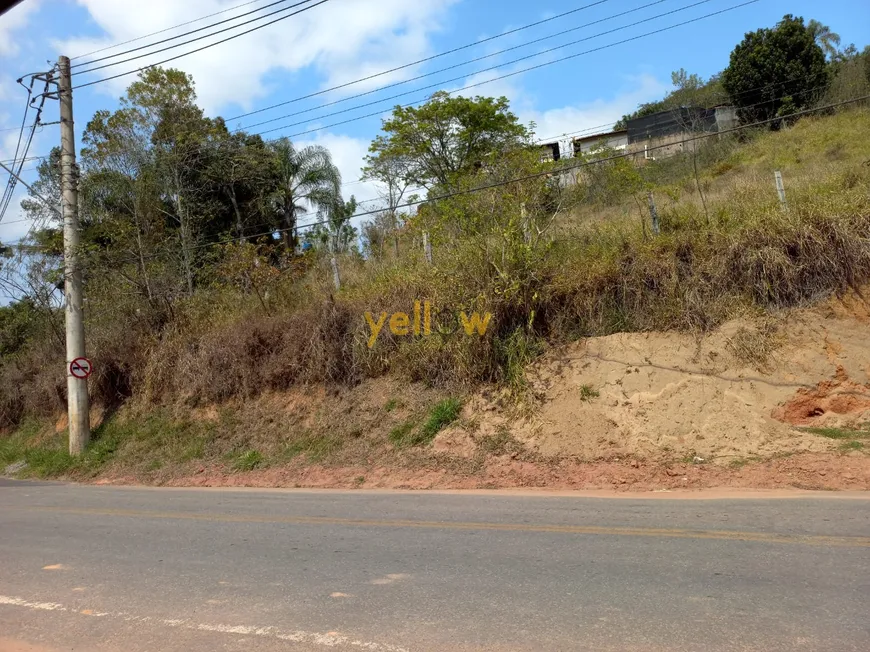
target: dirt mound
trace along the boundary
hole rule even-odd
[[[851,381],[840,368],[836,379],[821,382],[811,389],[800,389],[794,397],[773,411],[774,418],[787,423],[799,426],[854,426],[870,421],[870,385],[864,385]]]
[[[736,320],[701,338],[679,333],[622,334],[585,340],[551,352],[526,371],[533,403],[521,418],[506,393],[490,386],[468,398],[459,420],[441,431],[431,445],[403,446],[395,434],[420,428],[437,404],[450,396],[449,390],[384,376],[347,389],[316,385],[195,411],[193,419],[209,424],[208,449],[194,459],[180,448],[178,460],[158,466],[138,452],[149,440],[130,448],[130,462],[120,456],[95,481],[107,483],[143,482],[162,485],[422,489],[486,489],[530,487],[556,489],[664,490],[721,487],[743,488],[870,489],[870,441],[870,313],[854,295],[811,309],[794,310],[772,317]],[[819,434],[806,426],[831,430]]]
[[[701,459],[723,465],[737,460],[805,451],[823,452],[836,448],[832,441],[798,429],[793,426],[842,425],[870,419],[870,331],[863,302],[851,295],[848,299],[831,301],[818,308],[790,311],[773,318],[737,320],[702,338],[676,333],[621,334],[599,338],[591,338],[551,353],[529,371],[528,379],[537,399],[534,417],[512,420],[493,408],[490,400],[480,396],[469,405],[467,416],[475,415],[482,430],[507,427],[531,450],[547,458],[570,456],[589,461],[632,455],[650,459]]]

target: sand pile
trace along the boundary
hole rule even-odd
[[[544,456],[575,456],[587,460],[633,455],[646,458],[688,458],[727,464],[736,459],[800,451],[826,451],[836,447],[836,442],[799,429],[794,426],[853,426],[870,421],[870,313],[862,299],[852,295],[812,309],[794,310],[772,318],[737,320],[702,338],[672,333],[624,334],[588,339],[552,353],[529,370],[529,380],[538,400],[534,416],[522,420],[511,419],[482,396],[470,402],[465,416],[478,422],[478,429],[465,433],[470,440],[507,428],[530,449]],[[442,437],[439,445],[461,446],[463,436],[454,429]]]

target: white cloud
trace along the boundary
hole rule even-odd
[[[309,140],[295,142],[296,146],[301,147],[312,145],[320,145],[327,148],[332,155],[333,161],[341,173],[343,182],[342,193],[345,200],[349,200],[352,194],[360,202],[365,202],[358,207],[358,213],[377,209],[379,205],[378,199],[379,195],[377,185],[367,181],[359,181],[365,156],[368,152],[369,140],[324,132]],[[302,220],[303,224],[318,219],[312,213]],[[355,227],[361,221],[365,221],[371,218],[365,217],[355,221]]]
[[[521,84],[522,74],[489,82],[489,81],[512,71],[508,69],[470,76],[455,88],[463,88],[472,84],[487,82],[457,94],[468,97],[476,95],[495,96],[505,96],[510,101],[511,109],[523,124],[535,123],[536,139],[549,142],[553,142],[580,131],[594,130],[588,133],[607,132],[619,118],[635,110],[639,104],[660,98],[671,88],[651,75],[626,76],[624,85],[614,96],[578,104],[540,110],[538,103],[539,98],[528,93]]]
[[[428,54],[429,36],[438,29],[447,8],[459,0],[333,0],[328,3],[237,39],[166,64],[180,68],[193,75],[201,104],[212,114],[232,103],[247,111],[260,99],[275,91],[279,83],[269,77],[269,72],[282,71],[282,85],[297,79],[286,75],[313,66],[319,73],[325,88],[399,65]],[[201,0],[197,2],[179,2],[175,0],[78,0],[107,34],[101,38],[70,38],[57,42],[57,47],[72,54],[84,53],[224,9],[236,0]],[[261,23],[254,24],[156,55],[86,75],[89,80],[167,58],[251,28]],[[250,10],[245,7],[143,41],[159,40]],[[350,88],[347,92],[352,93],[409,76],[414,70],[409,68]],[[134,77],[127,76],[97,87],[113,95],[120,95]],[[125,49],[93,55],[99,57]],[[202,34],[187,36],[182,41]],[[263,22],[279,18],[279,14]]]
[[[558,140],[560,136],[594,128],[601,132],[607,131],[619,118],[635,110],[638,104],[661,98],[671,88],[652,76],[644,74],[637,77],[629,78],[625,88],[612,98],[606,99],[599,98],[592,102],[541,111],[522,107],[518,113],[524,122],[534,121],[536,125],[536,137],[540,139]]]
[[[0,19],[0,55],[7,56],[13,56],[19,53],[19,44],[13,34],[16,31],[22,29],[28,25],[31,17],[39,8],[39,0],[28,0],[17,5],[3,15]]]
[[[567,140],[561,136],[596,127],[602,132],[607,131],[620,117],[636,109],[638,104],[660,98],[670,88],[648,73],[637,76],[626,76],[623,88],[610,98],[602,98],[572,106],[566,106],[549,109],[538,109],[537,97],[524,90],[521,84],[521,75],[488,83],[461,93],[465,96],[506,96],[511,104],[511,108],[523,124],[535,123],[537,139]],[[314,138],[296,142],[300,146],[318,144],[328,148],[332,153],[334,161],[341,171],[344,183],[343,192],[346,200],[353,194],[361,201],[378,198],[377,186],[369,182],[357,182],[370,140],[337,135],[325,131],[318,133]],[[458,88],[495,78],[506,71],[493,71],[467,78]],[[370,202],[361,206],[360,211],[377,209],[378,203]]]

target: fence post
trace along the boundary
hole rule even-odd
[[[775,173],[775,183],[781,205],[783,209],[787,208],[787,204],[783,180],[781,172],[777,170]]]
[[[649,191],[648,194],[649,208],[651,217],[651,229],[653,234],[656,235],[660,233],[660,227],[659,218],[652,191]]]
[[[335,255],[331,255],[331,264],[333,275],[334,284],[337,291],[341,289],[341,281],[340,277],[339,268]]]
[[[424,231],[423,234],[423,243],[424,253],[427,263],[432,264],[432,252],[431,245],[428,232]]]
[[[523,230],[525,244],[529,244],[531,241],[531,231],[528,223],[528,219],[525,202],[520,204],[521,221]]]

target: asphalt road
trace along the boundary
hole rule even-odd
[[[870,498],[830,494],[785,498],[723,499],[601,498],[538,495],[140,489],[4,482],[0,483],[0,650],[74,651],[361,650],[376,652],[459,650],[704,650],[827,650],[839,652],[870,651]]]

